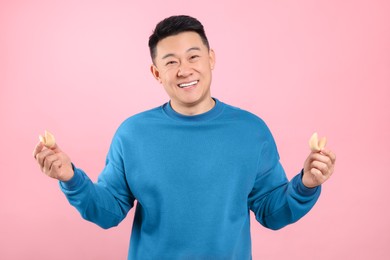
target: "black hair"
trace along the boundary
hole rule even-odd
[[[196,19],[192,17],[185,15],[181,15],[177,16],[173,16],[166,18],[158,23],[155,28],[152,34],[149,38],[149,48],[151,57],[154,63],[156,55],[156,47],[159,41],[167,37],[179,34],[180,33],[190,31],[195,32],[201,37],[202,41],[208,49],[210,48],[208,40],[205,33],[203,25]]]

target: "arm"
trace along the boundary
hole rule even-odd
[[[45,147],[40,141],[34,149],[33,155],[41,168],[42,172],[51,177],[60,181],[60,186],[71,205],[75,206],[82,216],[85,219],[95,223],[103,228],[107,228],[118,225],[121,220],[125,217],[127,213],[133,206],[134,202],[134,198],[126,182],[123,167],[116,166],[115,160],[110,160],[113,152],[110,153],[107,159],[105,167],[99,178],[97,183],[93,183],[83,171],[73,166],[69,157],[55,144],[52,148]]]
[[[274,167],[268,171],[258,175],[256,179],[255,184],[249,196],[249,204],[250,208],[254,213],[257,220],[264,226],[271,229],[276,230],[297,221],[305,215],[315,204],[320,194],[321,188],[320,186],[311,189],[303,185],[302,180],[302,173],[298,174],[289,182],[281,165],[278,161]]]
[[[96,224],[105,229],[118,225],[125,217],[134,204],[134,198],[127,186],[123,173],[109,162],[108,162],[99,177],[97,183],[93,183],[81,169],[74,168],[75,173],[73,178],[66,182],[60,182],[61,189],[67,198],[70,204],[74,206],[80,213],[83,218]]]
[[[305,215],[314,205],[320,195],[321,187],[320,185],[326,181],[330,177],[334,170],[335,156],[330,150],[323,149],[318,152],[314,152],[310,153],[304,164],[304,169],[289,182],[286,177],[284,170],[279,161],[279,157],[275,143],[270,132],[268,131],[268,137],[266,142],[262,145],[259,158],[258,171],[254,185],[248,199],[249,207],[255,214],[257,220],[263,225],[271,229],[279,229],[287,225],[295,222]]]

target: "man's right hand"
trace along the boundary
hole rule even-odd
[[[50,148],[46,147],[41,141],[36,146],[33,152],[33,156],[38,163],[40,167],[42,172],[48,176],[61,181],[68,181],[73,177],[74,173],[71,162],[70,158],[59,148],[57,144]]]

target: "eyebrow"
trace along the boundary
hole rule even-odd
[[[201,49],[198,47],[192,47],[190,48],[186,51],[187,53],[194,50],[200,51]],[[169,57],[173,57],[176,55],[172,53],[169,53],[165,55],[161,58],[164,59],[165,59]]]

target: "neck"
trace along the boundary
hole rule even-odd
[[[181,115],[192,116],[202,114],[207,112],[211,110],[215,105],[215,100],[210,97],[205,100],[204,101],[197,104],[177,104],[171,100],[170,103],[173,109],[174,110],[178,113],[183,114]]]

